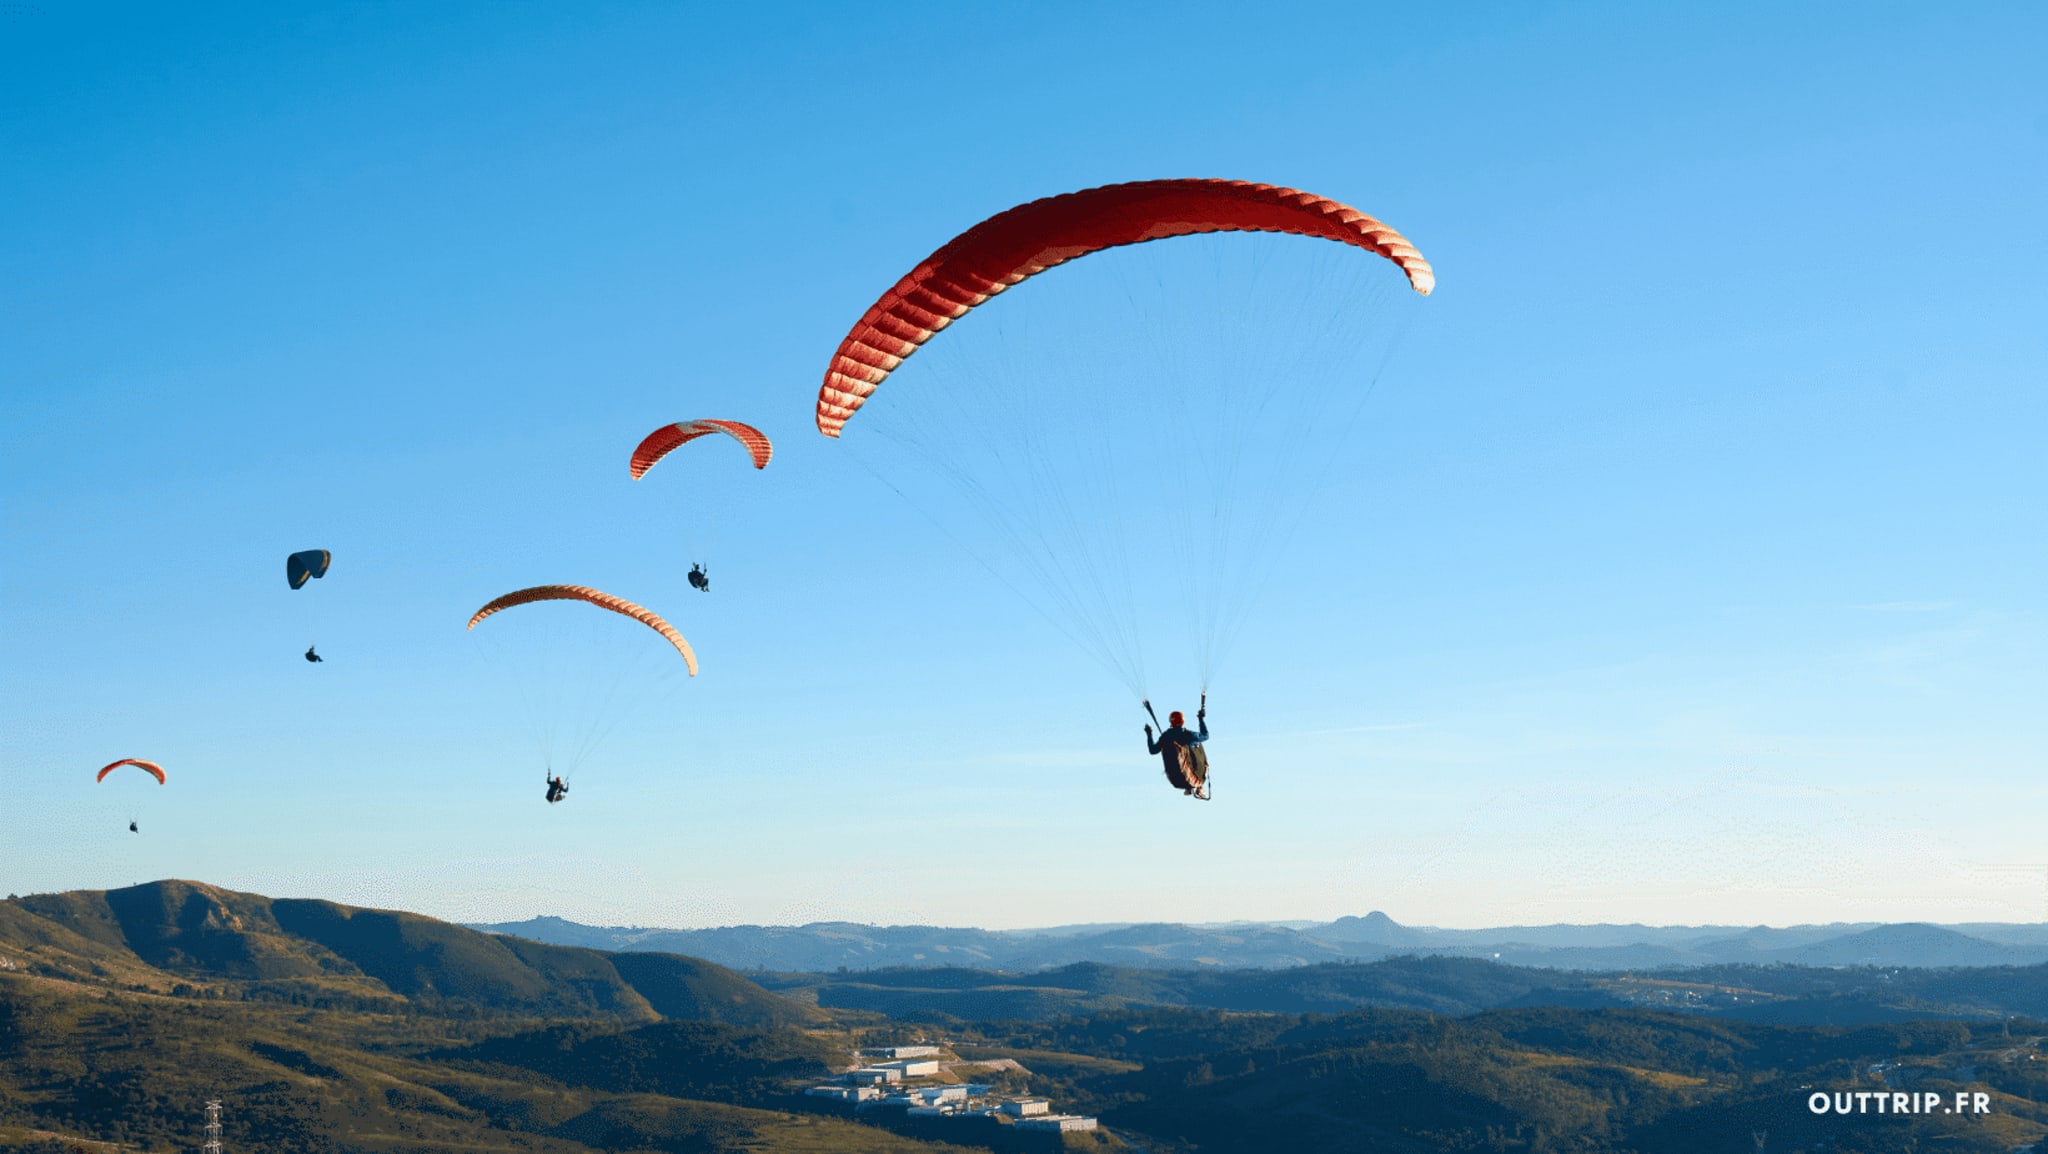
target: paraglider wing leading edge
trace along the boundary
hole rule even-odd
[[[1104,249],[1177,236],[1219,232],[1279,232],[1327,239],[1376,253],[1398,264],[1416,292],[1427,296],[1436,284],[1431,266],[1399,232],[1348,205],[1290,188],[1249,182],[1207,179],[1175,179],[1111,185],[1032,201],[984,220],[935,251],[871,306],[842,342],[832,360],[817,400],[816,424],[822,434],[833,437],[898,365],[944,328],[996,294],[1050,268]]]

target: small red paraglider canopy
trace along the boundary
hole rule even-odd
[[[102,781],[114,770],[123,766],[133,765],[152,775],[162,784],[166,783],[166,775],[162,767],[151,761],[130,758],[116,761],[99,770],[95,780]]]
[[[714,433],[723,433],[737,440],[746,448],[756,469],[766,468],[773,453],[771,441],[756,428],[736,421],[705,419],[667,425],[652,432],[636,447],[629,461],[631,476],[637,480],[668,454],[686,443]]]

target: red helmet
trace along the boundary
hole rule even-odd
[[[1171,726],[1182,726],[1184,723],[1184,714],[1179,711],[1174,711],[1169,714],[1169,722]]]

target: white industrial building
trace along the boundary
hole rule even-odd
[[[884,1067],[867,1067],[854,1070],[842,1076],[845,1081],[857,1085],[880,1085],[898,1083],[904,1076],[899,1069]]]
[[[1004,1102],[999,1108],[1002,1113],[1021,1118],[1036,1115],[1049,1115],[1050,1105],[1048,1100],[1040,1098],[1029,1098]]]
[[[873,1048],[862,1051],[864,1055],[875,1058],[894,1059],[906,1059],[936,1056],[942,1052],[942,1047],[934,1045],[909,1045],[903,1046]]]
[[[925,1059],[913,1059],[879,1063],[873,1068],[894,1070],[899,1071],[901,1077],[920,1077],[937,1075],[941,1068],[941,1063],[935,1060]]]
[[[856,1103],[868,1101],[880,1097],[880,1090],[867,1086],[817,1086],[806,1090],[806,1095]]]
[[[958,1104],[966,1102],[969,1097],[969,1087],[962,1085],[948,1085],[915,1088],[891,1095],[882,1101],[884,1105],[911,1107],[935,1105],[947,1103]]]
[[[1016,1124],[1017,1128],[1025,1130],[1066,1132],[1095,1130],[1099,1124],[1097,1118],[1071,1115],[1047,1115],[1019,1120]]]

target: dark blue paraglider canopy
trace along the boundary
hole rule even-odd
[[[287,575],[291,589],[299,589],[310,579],[324,577],[331,561],[331,555],[328,551],[315,549],[292,553],[287,560]]]

